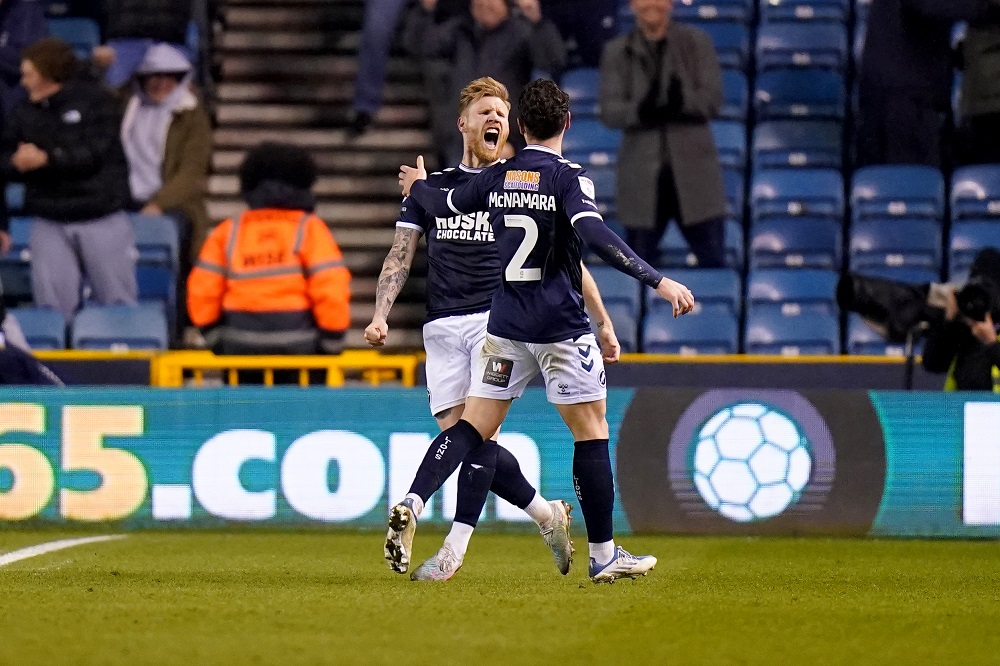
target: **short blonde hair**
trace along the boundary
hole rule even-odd
[[[508,111],[511,106],[507,88],[500,82],[490,77],[483,77],[475,80],[468,84],[461,92],[459,98],[459,114],[461,115],[467,108],[485,97],[497,97],[507,104]]]

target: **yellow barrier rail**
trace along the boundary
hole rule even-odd
[[[312,374],[325,373],[324,384],[329,387],[342,387],[352,378],[377,386],[384,382],[397,381],[404,386],[411,387],[416,385],[416,370],[421,358],[415,355],[383,355],[375,351],[346,351],[336,356],[218,356],[206,351],[165,353],[153,359],[153,384],[160,387],[205,386],[210,376],[214,381],[234,386],[240,384],[240,373],[250,372],[259,373],[265,386],[275,386],[276,372],[288,375],[294,373],[296,384],[308,387]]]

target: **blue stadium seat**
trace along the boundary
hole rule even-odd
[[[611,303],[606,305],[607,310],[623,353],[634,353],[638,351],[638,314],[623,303]]]
[[[810,118],[843,119],[846,108],[846,96],[843,77],[835,72],[813,68],[774,70],[762,73],[757,77],[754,102],[758,120],[789,118]]]
[[[29,243],[31,223],[31,219],[24,217],[11,217],[9,223],[9,232],[11,236],[12,243],[10,251],[0,256],[0,286],[5,297],[20,302],[30,301],[32,297],[31,273]]]
[[[723,83],[724,101],[719,117],[725,119],[739,121],[745,125],[749,107],[749,94],[748,81],[745,75],[740,72],[729,70],[723,70]]]
[[[841,349],[838,318],[833,315],[814,312],[803,312],[792,314],[778,305],[757,305],[748,310],[744,350],[749,354],[778,354],[796,356],[800,355],[839,354]]]
[[[595,117],[598,113],[599,71],[595,68],[582,67],[570,70],[564,73],[561,80],[560,86],[570,97],[570,105],[574,120]],[[574,122],[574,130],[578,124]]]
[[[65,17],[63,18],[53,18],[48,21],[49,34],[59,38],[71,45],[79,58],[84,59],[89,58],[94,47],[100,45],[100,29],[96,21],[89,18]]]
[[[849,263],[852,271],[878,266],[926,268],[940,272],[942,248],[941,229],[936,221],[915,219],[903,224],[884,218],[870,218],[853,222],[849,242]]]
[[[680,21],[732,21],[749,24],[754,15],[755,0],[679,0],[674,3],[673,12],[674,18]]]
[[[655,265],[664,268],[692,268],[697,267],[697,259],[690,249],[682,234],[675,223],[671,223],[659,244],[660,256]],[[743,233],[741,225],[733,220],[728,220],[725,224],[726,266],[741,272],[744,264]]]
[[[615,163],[622,137],[621,130],[609,128],[595,118],[581,120],[573,123],[571,129],[566,133],[563,146],[563,154],[568,159],[586,166],[591,165],[601,166]]]
[[[756,65],[758,72],[776,69],[804,67],[846,71],[849,59],[846,28],[841,24],[783,23],[763,24],[759,29],[756,47]]]
[[[909,165],[885,165],[865,167],[855,172],[851,188],[852,219],[859,220],[871,217],[927,218],[938,220],[943,220],[945,201],[945,185],[942,173],[933,167]]]
[[[745,171],[747,165],[746,142],[747,144],[746,126],[744,122],[719,120],[711,123],[711,128],[719,154],[720,164],[724,167],[730,167],[741,172]]]
[[[841,124],[835,121],[815,120],[786,120],[782,121],[766,121],[758,124],[754,130],[752,156],[754,167],[758,169],[791,167],[828,168],[840,169],[842,165],[843,145],[843,132]]]
[[[747,299],[749,308],[768,303],[780,305],[784,312],[791,314],[798,312],[821,312],[835,315],[838,311],[836,293],[839,274],[836,270],[824,270],[791,268],[753,269],[748,277]]]
[[[129,215],[132,223],[136,239],[136,246],[139,254],[138,263],[145,264],[167,266],[173,269],[178,268],[179,256],[179,236],[175,220],[166,215],[156,216],[133,213]]]
[[[669,310],[664,309],[647,316],[643,326],[643,349],[647,353],[696,354],[729,354],[736,353],[738,349],[738,321],[733,315],[719,310],[707,310],[674,318]]]
[[[863,25],[867,23],[868,13],[873,0],[855,0],[855,22],[856,30],[859,25]]]
[[[807,216],[803,217],[772,217],[755,221],[751,227],[749,257],[751,267],[755,269],[784,267],[795,268],[815,268],[836,270],[840,267],[842,239],[840,222],[826,218]]]
[[[30,346],[34,350],[61,350],[66,348],[66,323],[62,315],[54,310],[36,308],[20,307],[8,311],[14,315]]]
[[[854,37],[852,51],[852,57],[856,68],[859,68],[863,58],[866,36],[866,25],[862,23],[856,26],[854,33]]]
[[[727,210],[729,217],[735,220],[742,220],[744,216],[745,190],[745,180],[742,171],[732,168],[724,168],[723,173],[724,187],[727,200]]]
[[[587,170],[587,175],[594,183],[597,196],[596,201],[603,216],[615,218],[616,208],[615,202],[617,177],[615,166],[589,166]]]
[[[952,220],[975,219],[980,220],[993,219],[1000,222],[1000,165],[978,165],[958,169],[953,173],[951,191],[951,208]]]
[[[7,207],[10,213],[20,212],[24,207],[25,187],[22,183],[10,183],[6,186],[4,194]]]
[[[881,334],[869,326],[861,316],[855,313],[850,313],[848,317],[847,340],[847,353],[853,355],[885,356],[900,357],[905,356],[905,345],[887,342]],[[922,345],[922,341],[917,346],[918,353]]]
[[[86,306],[75,317],[72,328],[71,340],[74,349],[92,349],[131,350],[142,349],[165,350],[168,345],[167,320],[162,308],[157,305],[147,304],[136,306]]]
[[[696,297],[696,312],[719,311],[731,314],[738,319],[742,312],[742,286],[739,274],[731,269],[724,268],[720,269],[675,269],[670,272],[670,278],[687,286]],[[646,293],[647,312],[651,313],[663,310],[672,311],[672,305],[656,295],[655,290],[647,286]]]
[[[973,221],[955,221],[951,228],[951,236],[949,246],[949,268],[951,279],[958,278],[964,280],[967,276],[972,263],[977,253],[983,248],[990,247],[1000,250],[1000,220],[989,220]]]
[[[139,301],[145,303],[159,303],[171,320],[176,311],[177,297],[176,291],[177,275],[170,267],[158,265],[137,264],[136,271]]]
[[[745,25],[740,21],[686,21],[687,23],[707,32],[712,39],[719,59],[720,66],[725,70],[734,70],[745,71],[749,62],[750,54],[750,33]]]
[[[871,266],[855,271],[862,275],[911,284],[924,284],[941,282],[940,272],[927,268],[908,266],[884,266]]]
[[[843,181],[840,172],[830,169],[769,169],[756,172],[753,176],[751,190],[751,213],[754,220],[770,216],[822,216],[842,222],[844,215]]]
[[[599,288],[602,298],[606,305],[619,304],[626,306],[634,317],[638,317],[640,312],[641,284],[633,278],[609,266],[587,266]]]
[[[841,24],[846,23],[850,12],[850,0],[767,0],[761,2],[761,22],[836,22]]]

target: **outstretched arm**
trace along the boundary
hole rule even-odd
[[[448,217],[472,212],[483,207],[484,188],[488,183],[489,169],[483,171],[453,190],[443,190],[430,186],[426,182],[427,175],[422,155],[417,158],[416,167],[401,166],[399,174],[399,184],[404,196],[412,197],[426,212],[436,217]]]
[[[598,331],[598,340],[605,363],[616,363],[620,358],[621,348],[615,333],[612,321],[606,309],[598,287],[593,277],[585,265],[581,264],[582,272],[582,293],[586,308]]]
[[[406,227],[397,227],[393,244],[386,258],[378,281],[374,316],[370,325],[366,328],[365,337],[368,343],[374,347],[383,346],[388,333],[387,316],[408,277],[420,235],[418,230]]]

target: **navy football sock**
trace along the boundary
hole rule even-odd
[[[408,492],[418,495],[425,504],[429,499],[458,467],[469,452],[483,444],[483,439],[474,427],[466,421],[460,420],[457,424],[439,434],[430,445],[418,469]]]
[[[614,503],[614,487],[608,439],[576,441],[574,450],[573,471],[574,484],[588,531],[588,543],[605,543],[613,540],[613,526],[612,515]]]
[[[455,522],[475,527],[484,507],[496,471],[498,444],[492,440],[487,440],[484,444],[474,449],[467,454],[462,464],[458,484]]]
[[[523,510],[526,509],[536,494],[536,490],[527,480],[524,476],[517,460],[511,452],[498,444],[497,449],[496,470],[490,490],[498,497]]]

